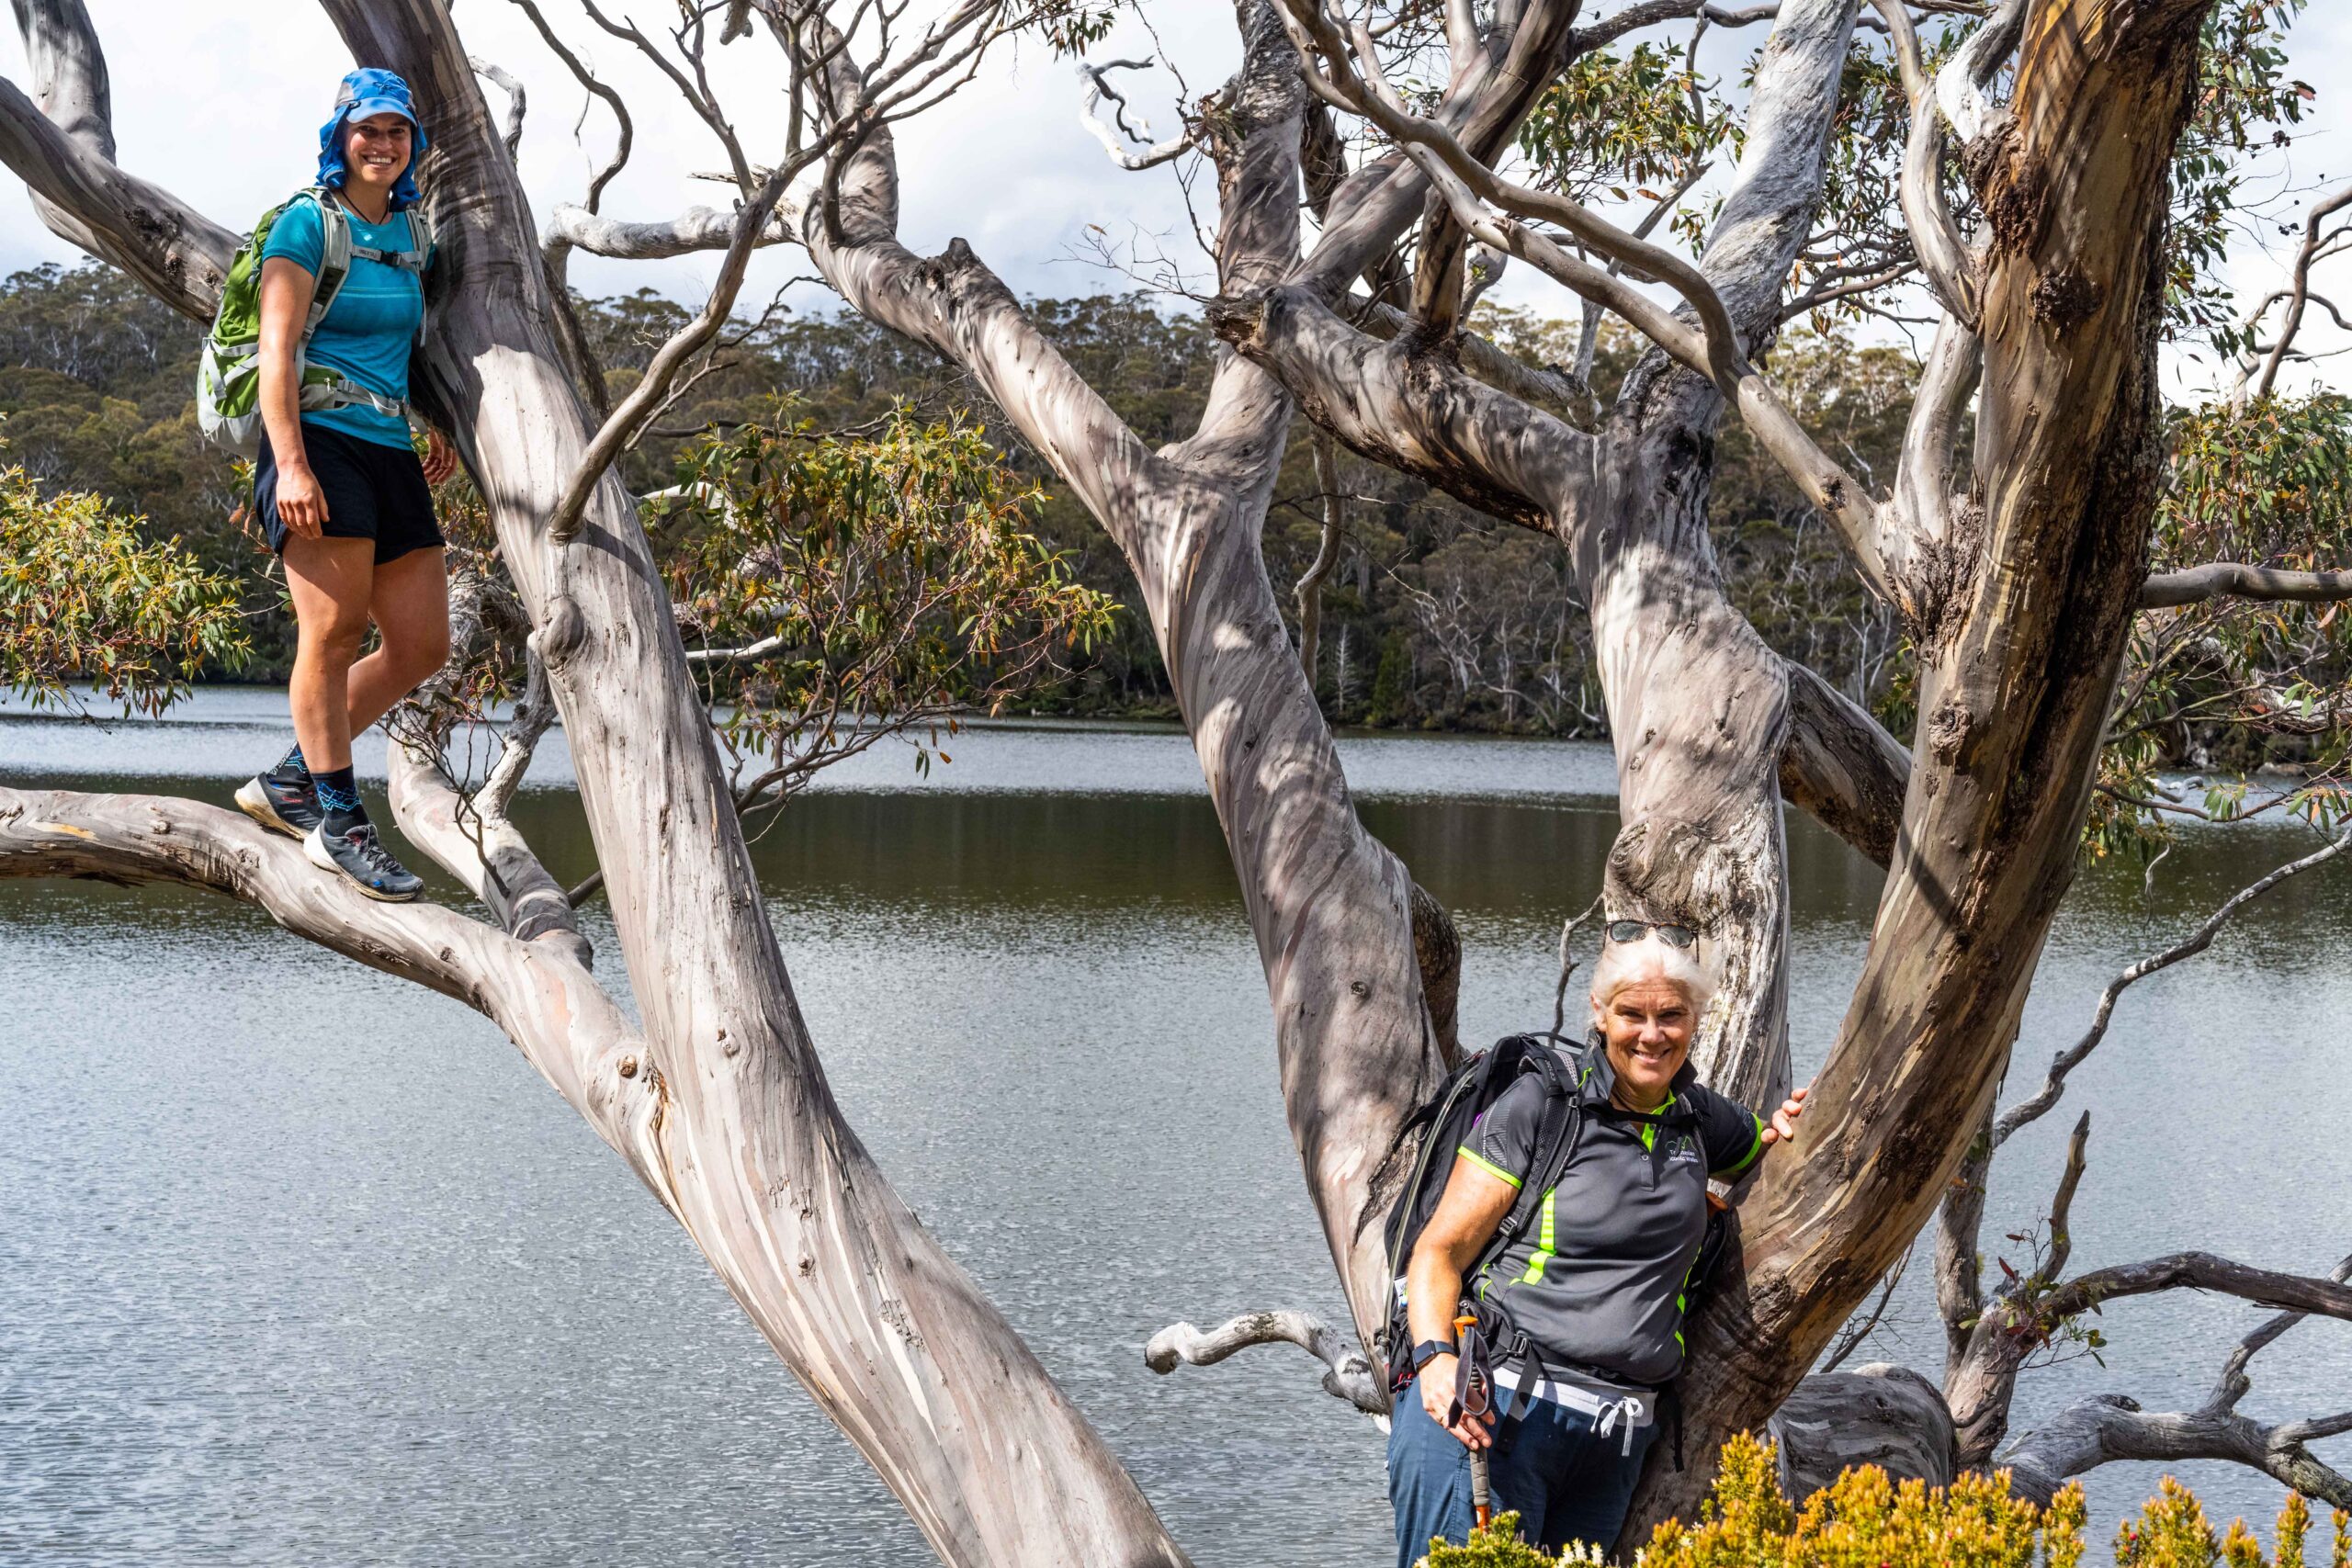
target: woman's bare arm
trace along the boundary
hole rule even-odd
[[[1518,1195],[1518,1189],[1469,1159],[1458,1156],[1439,1204],[1416,1244],[1407,1269],[1407,1298],[1409,1329],[1414,1344],[1430,1340],[1454,1341],[1453,1321],[1465,1271],[1491,1238]],[[1420,1398],[1433,1418],[1443,1424],[1451,1401],[1455,1371],[1455,1358],[1441,1355],[1424,1367]],[[1491,1439],[1487,1423],[1467,1416],[1451,1430],[1470,1449],[1484,1448]]]
[[[258,359],[258,406],[277,474],[276,499],[279,521],[294,535],[316,538],[327,518],[327,505],[308,465],[300,423],[300,392],[298,349],[315,286],[313,275],[295,262],[280,255],[263,261],[260,295]]]

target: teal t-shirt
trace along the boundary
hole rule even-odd
[[[311,340],[308,355],[311,362],[334,367],[373,392],[405,402],[408,397],[408,362],[424,309],[419,275],[355,255],[349,274]],[[317,277],[324,252],[322,220],[312,201],[291,202],[273,224],[262,258],[285,257]],[[405,423],[363,403],[302,413],[301,422],[386,446],[409,447],[412,440]],[[370,224],[346,210],[354,246],[397,253],[411,248],[413,243],[406,213],[394,213],[382,224]]]

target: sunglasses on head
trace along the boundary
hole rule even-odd
[[[1605,929],[1608,939],[1622,944],[1638,942],[1647,933],[1654,931],[1661,941],[1677,949],[1688,949],[1695,943],[1697,934],[1693,929],[1686,925],[1627,919],[1610,921]]]

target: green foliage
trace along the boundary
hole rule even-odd
[[[160,712],[208,667],[236,668],[249,656],[250,642],[239,614],[237,582],[207,570],[174,540],[144,540],[135,521],[118,515],[99,496],[72,491],[44,496],[20,466],[0,467],[0,681],[38,705],[72,704],[71,682],[88,682],[126,711]]]
[[[2200,46],[2200,85],[2192,119],[2184,131],[2173,163],[2171,218],[2166,235],[2168,331],[2208,337],[2226,359],[2247,345],[2229,289],[2220,275],[2233,231],[2244,221],[2244,188],[2261,166],[2261,152],[2285,148],[2315,89],[2287,73],[2286,36],[2307,0],[2223,0],[2206,17]]]
[[[2352,812],[2352,621],[2340,605],[2256,602],[2226,597],[2138,616],[2086,844],[2091,854],[2151,853],[2169,840],[2172,822],[2186,815],[2232,819],[2259,811],[2295,815],[2328,829]],[[2308,397],[2267,399],[2240,409],[2221,403],[2176,413],[2171,423],[2169,460],[2151,544],[2155,570],[2225,560],[2304,571],[2335,567],[2352,554],[2352,399],[2321,392]],[[2211,772],[2199,799],[2165,790],[2160,773],[2184,764]],[[2260,769],[2286,774],[2295,781],[2286,788],[2254,788],[2248,776]]]
[[[1636,1568],[2081,1568],[2086,1510],[2080,1484],[2068,1483],[2044,1510],[2009,1492],[2006,1473],[1963,1475],[1943,1489],[1915,1481],[1895,1483],[1879,1466],[1854,1467],[1797,1507],[1780,1490],[1776,1448],[1742,1434],[1725,1446],[1711,1497],[1694,1524],[1663,1523],[1635,1559]],[[2267,1556],[2241,1520],[2218,1541],[2194,1495],[2168,1477],[2138,1518],[2119,1529],[2113,1555],[2119,1568],[2305,1568],[2311,1511],[2301,1496],[2290,1495],[2277,1523],[2275,1555]],[[1555,1557],[1521,1540],[1518,1515],[1502,1514],[1464,1546],[1435,1543],[1422,1568],[1530,1568],[1603,1562],[1602,1554],[1582,1547]],[[2335,1568],[2352,1555],[2352,1519],[2340,1510],[2334,1515]]]
[[[2159,1495],[2145,1504],[2138,1518],[2120,1523],[2114,1540],[2114,1560],[2119,1568],[2212,1568],[2219,1563],[2233,1568],[2306,1568],[2309,1533],[2313,1522],[2307,1500],[2290,1493],[2275,1524],[2273,1553],[2266,1555],[2256,1536],[2243,1519],[2235,1519],[2218,1541],[2198,1498],[2176,1480],[2167,1476],[2161,1482]],[[2342,1568],[2352,1559],[2352,1517],[2338,1509],[2333,1513],[2332,1564]]]
[[[1602,731],[1583,614],[1559,551],[1533,535],[1477,516],[1414,480],[1342,455],[1347,527],[1338,566],[1325,584],[1318,693],[1340,722],[1590,735]],[[146,518],[144,537],[176,537],[198,561],[239,582],[259,673],[284,668],[293,642],[275,566],[242,515],[247,485],[196,436],[187,409],[199,327],[164,310],[108,268],[25,273],[0,284],[0,407],[17,407],[17,450],[43,491],[90,490]],[[779,394],[818,432],[878,430],[899,402],[930,423],[971,407],[989,439],[1006,439],[973,388],[931,355],[858,319],[781,315],[757,327],[701,378],[622,468],[638,492],[666,488],[710,429],[774,419]],[[1723,431],[1713,513],[1733,588],[1773,644],[1872,701],[1902,670],[1831,537],[1735,421]],[[1075,581],[1125,609],[1091,644],[1061,649],[1056,676],[1023,694],[1019,705],[1047,712],[1149,716],[1174,713],[1167,676],[1124,558],[1040,457],[1014,443],[999,455],[1013,480],[1040,493],[1025,526]],[[1197,422],[1214,365],[1213,339],[1197,318],[1162,313],[1136,298],[1034,301],[1039,328],[1149,445],[1182,438]],[[1801,333],[1783,342],[1775,367],[1802,383],[1803,418],[1883,473],[1908,388],[1900,355]],[[685,313],[674,301],[647,293],[577,303],[584,330],[616,391],[626,389]],[[1317,553],[1321,511],[1304,428],[1294,428],[1262,544],[1284,613],[1296,613],[1288,588]],[[1476,325],[1529,363],[1561,365],[1575,357],[1577,323],[1482,305]],[[1606,400],[1636,355],[1626,333],[1604,330],[1592,382]],[[447,486],[440,499],[446,533],[469,501]]]
[[[1723,141],[1731,118],[1711,82],[1699,75],[1688,52],[1645,40],[1622,56],[1604,49],[1582,55],[1538,101],[1521,132],[1520,145],[1539,184],[1581,201],[1602,196],[1622,203],[1637,197],[1655,203],[1711,158]]]
[[[1467,1543],[1458,1544],[1432,1540],[1430,1551],[1417,1568],[1566,1568],[1569,1565],[1600,1565],[1608,1561],[1598,1550],[1580,1542],[1555,1555],[1526,1543],[1521,1534],[1521,1516],[1512,1511],[1497,1514],[1487,1528],[1473,1529]]]
[[[1902,152],[1908,131],[1909,109],[1891,49],[1862,46],[1849,51],[1842,74],[1819,206],[1809,243],[1796,259],[1789,287],[1793,295],[1855,288],[1896,276],[1915,260],[1909,236],[1898,219]],[[1858,320],[1872,289],[1836,298],[1815,318],[1817,322]],[[1922,41],[1930,73],[1966,33],[1949,28]],[[1964,192],[1956,192],[1955,210],[1965,211]]]
[[[1107,37],[1114,25],[1121,6],[1115,0],[1044,0],[1031,8],[1028,26],[1043,36],[1057,57],[1082,55],[1090,46]]]
[[[1010,474],[978,430],[958,419],[926,423],[902,406],[890,412],[872,434],[826,435],[806,416],[743,425],[693,450],[680,467],[684,499],[649,522],[692,649],[728,650],[702,665],[723,739],[741,768],[753,769],[749,793],[787,794],[823,763],[862,750],[882,736],[940,724],[953,734],[957,710],[999,710],[1057,679],[1059,649],[1090,649],[1114,623],[1115,602],[1073,580],[1066,558],[1044,546],[1027,527],[1039,493]],[[932,748],[918,743],[917,764],[927,768]]]

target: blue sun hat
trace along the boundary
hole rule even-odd
[[[415,163],[426,151],[428,141],[413,107],[412,93],[404,80],[392,71],[378,68],[361,68],[344,76],[337,91],[334,117],[321,128],[317,182],[341,189],[349,175],[345,162],[345,128],[349,120],[389,112],[406,118],[413,128],[413,152],[411,162],[395,184],[390,202],[393,211],[415,205],[422,199],[413,178]]]

